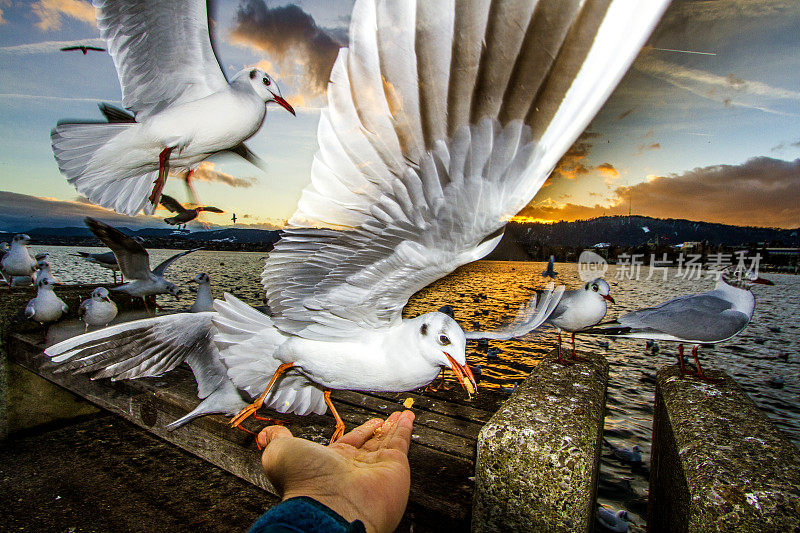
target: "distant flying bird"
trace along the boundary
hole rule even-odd
[[[610,285],[600,277],[588,282],[580,289],[565,291],[558,304],[545,322],[554,326],[558,329],[558,362],[567,363],[561,356],[562,330],[566,331],[571,333],[572,351],[572,359],[582,360],[576,356],[575,347],[575,332],[584,328],[596,325],[604,318],[607,312],[607,302],[616,303],[610,295]]]
[[[555,259],[553,255],[551,255],[548,262],[547,268],[542,272],[542,276],[545,277],[555,278],[558,273],[554,269],[554,265]]]
[[[279,241],[269,255],[261,276],[271,317],[229,295],[215,302],[215,312],[166,315],[77,337],[45,350],[53,361],[97,377],[130,378],[161,374],[182,363],[210,359],[215,347],[233,384],[256,399],[230,421],[234,428],[263,407],[300,414],[330,410],[336,421],[332,442],[342,436],[345,426],[331,401],[332,390],[399,392],[420,388],[433,381],[442,368],[451,369],[469,394],[475,393],[475,380],[465,358],[466,338],[456,320],[435,310],[410,319],[401,315],[411,295],[459,267],[489,254],[500,243],[508,219],[531,201],[561,157],[581,134],[632,62],[668,3],[614,0],[609,3],[541,2],[404,2],[356,0],[351,19],[350,45],[339,52],[327,90],[328,108],[321,112],[317,137],[319,145],[309,182]],[[201,389],[208,379],[194,372]]]
[[[233,224],[237,223],[236,222],[236,215],[234,212],[232,215],[232,219],[231,219]]]
[[[693,344],[692,354],[695,360],[697,376],[704,381],[714,381],[705,375],[700,365],[697,352],[700,344],[715,344],[729,339],[737,335],[750,323],[755,307],[755,299],[750,289],[753,284],[774,285],[771,281],[761,278],[754,274],[745,276],[723,272],[716,284],[715,289],[704,293],[682,296],[668,301],[654,307],[637,310],[622,315],[618,319],[581,332],[619,337],[679,342],[679,367],[684,374],[683,343]]]
[[[211,206],[200,206],[189,209],[185,208],[174,198],[165,194],[161,194],[160,204],[170,211],[177,214],[172,217],[164,218],[165,222],[171,225],[177,225],[179,229],[182,224],[185,229],[187,223],[197,218],[200,213],[204,211],[218,213],[225,213],[221,209]]]
[[[141,298],[145,303],[145,309],[149,312],[146,302],[148,296],[160,294],[170,294],[177,300],[181,291],[175,285],[164,278],[165,271],[176,260],[201,248],[192,249],[176,254],[164,261],[151,271],[149,264],[149,254],[139,242],[116,229],[98,220],[87,217],[85,222],[91,231],[107,246],[112,250],[123,274],[129,282],[111,290],[125,292],[132,296]]]
[[[18,234],[13,237],[10,247],[0,261],[0,271],[6,281],[10,283],[15,276],[32,276],[36,269],[36,261],[30,254],[28,246],[31,238],[26,234]]]
[[[97,287],[92,293],[91,297],[81,302],[78,312],[78,316],[85,324],[85,332],[90,325],[97,326],[107,326],[117,315],[118,309],[115,303],[110,299],[108,290],[103,287]]]
[[[116,66],[123,97],[123,106],[133,112],[136,122],[86,123],[60,122],[51,134],[52,147],[59,169],[78,190],[92,202],[124,214],[134,215],[140,211],[153,215],[170,169],[191,172],[207,157],[225,150],[247,155],[252,154],[242,143],[258,131],[266,115],[266,104],[274,102],[295,114],[272,78],[259,68],[245,68],[227,82],[216,57],[209,37],[207,7],[205,0],[175,0],[168,2],[95,0],[98,26]],[[258,165],[257,157],[248,159]]]
[[[112,251],[101,253],[94,253],[79,251],[75,255],[83,258],[89,262],[97,264],[112,271],[114,284],[117,284],[116,272],[120,270],[116,257]]]
[[[70,51],[79,50],[84,54],[82,55],[86,55],[88,51],[99,51],[103,52],[107,50],[104,48],[88,45],[77,45],[73,46],[67,46],[59,48],[62,51]]]

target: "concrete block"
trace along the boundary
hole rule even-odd
[[[722,372],[707,372],[711,377],[724,379],[721,384],[709,384],[690,376],[680,378],[677,365],[660,369],[657,375],[647,529],[652,532],[735,532],[800,531],[800,452],[754,403],[732,378]]]
[[[564,532],[591,531],[594,523],[595,505],[608,375],[608,362],[600,355],[587,356],[588,361],[565,367],[555,361],[555,356],[547,356],[486,424],[479,435],[476,468],[476,486],[473,502],[472,531],[535,531]]]

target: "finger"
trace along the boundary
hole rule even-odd
[[[293,436],[288,428],[278,425],[270,426],[265,428],[258,434],[256,439],[259,446],[265,448],[273,441],[280,438],[292,438]]]
[[[415,416],[413,412],[406,410],[399,414],[399,415],[385,437],[382,447],[388,449],[395,449],[407,454],[409,449]]]
[[[370,420],[341,437],[335,444],[344,444],[352,446],[356,448],[361,448],[367,440],[373,437],[376,428],[380,427],[384,422],[381,418],[376,418]]]
[[[387,443],[396,432],[396,425],[403,415],[404,414],[398,411],[392,413],[381,426],[375,429],[373,438],[369,439],[363,446],[363,449],[367,451],[375,451],[381,448],[385,448]],[[412,421],[413,419],[413,412],[412,414]]]

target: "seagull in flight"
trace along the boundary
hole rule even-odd
[[[200,206],[190,209],[183,207],[175,198],[162,193],[160,203],[167,209],[177,215],[163,219],[165,222],[171,225],[177,225],[179,229],[182,224],[185,229],[187,223],[197,218],[200,213],[204,211],[218,213],[224,213],[224,211],[216,207],[210,206]]]
[[[223,74],[211,44],[206,0],[173,0],[169,2],[94,0],[98,27],[114,61],[122,91],[123,106],[133,114],[135,122],[128,121],[95,123],[60,122],[51,133],[51,144],[58,167],[77,191],[94,203],[127,215],[134,215],[142,211],[153,215],[170,169],[190,173],[207,157],[223,151],[252,154],[242,143],[257,132],[265,119],[267,103],[276,103],[294,115],[294,109],[282,96],[277,84],[269,74],[255,67],[245,68],[228,81]]]
[[[610,336],[679,342],[678,360],[681,373],[685,373],[683,354],[683,344],[693,344],[692,355],[695,361],[697,377],[705,381],[712,382],[716,380],[707,377],[701,367],[698,356],[698,349],[701,344],[717,344],[738,335],[749,323],[755,310],[755,298],[751,290],[753,284],[774,285],[771,281],[757,276],[754,272],[744,275],[739,272],[726,271],[721,273],[714,289],[703,293],[681,296],[651,308],[645,308],[627,313],[614,320],[580,332]]]
[[[181,292],[174,283],[168,281],[163,277],[167,269],[175,260],[203,248],[197,248],[178,253],[167,259],[151,271],[149,264],[149,254],[137,240],[98,220],[88,217],[84,220],[89,228],[105,245],[111,249],[124,276],[129,282],[111,290],[124,292],[132,296],[142,298],[145,308],[149,312],[146,301],[147,296],[162,294],[170,294],[177,300]]]
[[[59,48],[62,51],[69,51],[80,50],[85,56],[88,51],[100,51],[102,52],[107,50],[105,48],[88,45],[76,45],[72,46],[67,46]]]
[[[319,148],[312,165],[311,178],[282,236],[268,256],[261,278],[272,315],[267,316],[229,294],[214,303],[215,312],[168,315],[114,326],[49,347],[45,353],[68,370],[117,379],[159,375],[187,360],[193,367],[201,392],[217,386],[194,367],[217,351],[232,383],[255,400],[230,420],[233,428],[265,406],[283,413],[309,414],[330,410],[336,422],[332,442],[344,433],[344,424],[331,402],[332,390],[401,392],[421,388],[436,378],[442,368],[452,370],[469,395],[475,392],[475,380],[465,360],[466,335],[454,319],[437,310],[406,319],[401,313],[412,294],[459,267],[487,255],[500,242],[507,221],[534,197],[560,158],[589,123],[628,68],[666,7],[667,1],[614,0],[608,4],[551,2],[544,9],[534,0],[515,2],[427,2],[356,0],[351,19],[349,47],[341,49],[331,72],[327,108],[322,111],[317,132]]]

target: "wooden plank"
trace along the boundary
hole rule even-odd
[[[92,380],[87,376],[53,372],[54,367],[42,354],[38,335],[15,334],[10,337],[8,351],[11,360],[103,408],[120,415],[156,435],[270,492],[275,493],[261,470],[256,446],[252,437],[243,432],[230,429],[226,418],[221,416],[204,417],[174,431],[168,431],[164,426],[195,407],[198,401],[195,381],[189,370],[180,368],[161,377],[126,381]],[[468,520],[472,500],[476,428],[477,424],[459,419],[450,419],[432,412],[419,411],[421,422],[415,426],[413,442],[409,452],[412,476],[410,501],[427,510],[461,521]],[[376,415],[384,416],[398,407],[372,395],[360,400],[358,393],[337,390],[334,394],[334,401],[349,430]],[[327,444],[334,426],[332,417],[315,415],[306,416],[280,415],[294,435]],[[244,425],[248,430],[257,431],[263,424],[249,419]],[[460,424],[469,435],[453,433]]]

